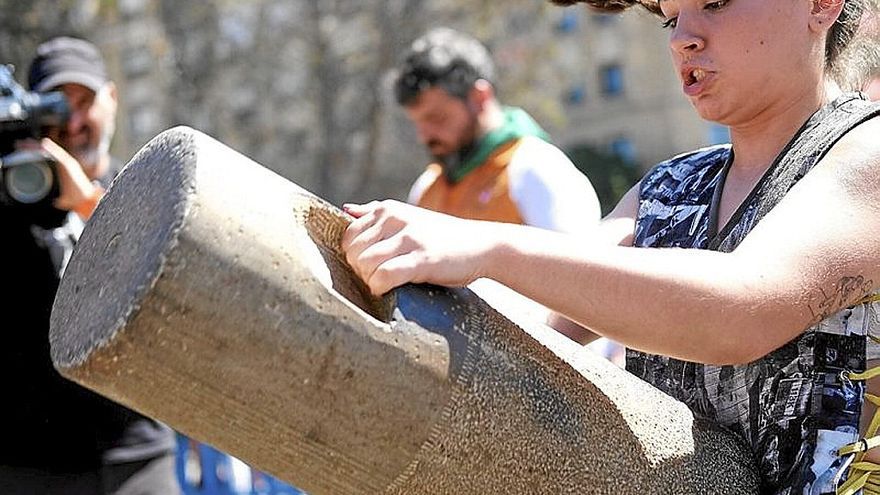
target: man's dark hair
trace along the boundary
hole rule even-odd
[[[413,102],[421,92],[434,86],[442,88],[454,97],[466,99],[470,91],[478,80],[482,79],[492,83],[495,77],[495,68],[488,49],[475,38],[448,28],[435,28],[413,42],[402,63],[394,84],[395,97],[400,105],[407,105]]]

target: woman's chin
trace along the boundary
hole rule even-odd
[[[729,125],[727,121],[730,114],[730,112],[723,109],[717,102],[707,101],[704,99],[696,101],[691,101],[697,113],[703,120],[724,125]]]

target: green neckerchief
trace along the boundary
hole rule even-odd
[[[452,182],[457,182],[461,180],[469,173],[485,162],[492,153],[499,147],[513,140],[528,136],[534,136],[546,141],[550,137],[524,110],[514,107],[503,107],[504,121],[500,127],[492,130],[482,137],[474,147],[462,157],[459,166],[447,169],[446,174],[448,179]]]

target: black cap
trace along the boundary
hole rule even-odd
[[[108,81],[107,73],[102,55],[95,45],[85,40],[68,37],[58,37],[47,41],[38,46],[35,57],[31,64],[28,81],[31,90],[43,92],[57,87],[63,84],[74,83],[82,85],[96,92]]]

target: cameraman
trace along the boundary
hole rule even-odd
[[[0,490],[4,495],[79,494],[180,494],[174,468],[174,436],[170,429],[63,379],[54,369],[50,360],[48,338],[49,316],[61,273],[84,223],[92,213],[110,179],[111,161],[109,150],[117,107],[116,86],[108,79],[102,56],[95,46],[84,40],[62,37],[40,44],[29,74],[29,85],[34,92],[62,91],[71,107],[68,123],[38,141],[18,142],[16,148],[42,151],[53,160],[60,187],[58,196],[34,216],[19,208],[0,211],[0,252],[4,273],[0,285],[0,311],[4,341],[0,348],[0,384],[3,393],[0,410]]]

